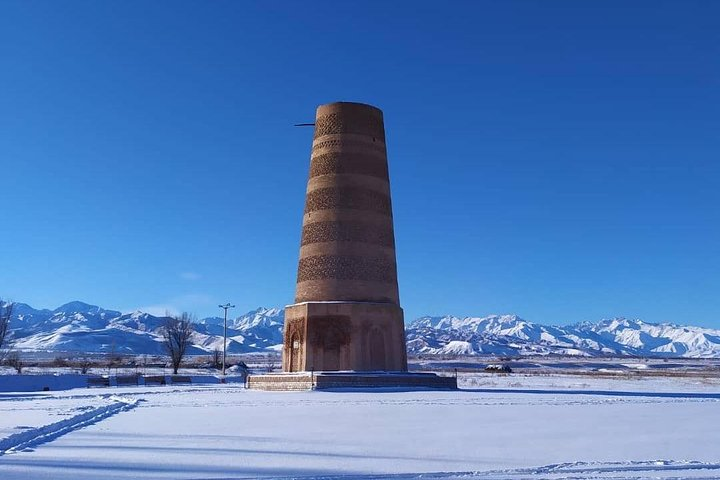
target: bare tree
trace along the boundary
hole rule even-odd
[[[17,374],[21,374],[23,369],[24,365],[20,356],[17,351],[11,351],[7,356],[5,363],[16,370]]]
[[[215,348],[212,353],[212,363],[213,367],[217,369],[221,369],[222,367],[222,352],[219,348]]]
[[[272,372],[278,368],[278,359],[277,355],[273,354],[268,354],[266,358],[265,369],[268,372]]]
[[[65,358],[61,356],[56,356],[52,362],[51,361],[51,366],[54,367],[60,368],[64,367],[68,367],[70,364],[67,358]]]
[[[162,329],[162,333],[164,341],[164,346],[170,358],[174,374],[177,374],[179,368],[188,346],[191,344],[191,338],[194,331],[194,316],[184,312],[178,316],[172,316],[167,318]]]
[[[80,359],[79,360],[76,364],[79,369],[81,374],[87,374],[90,368],[92,367],[93,363],[91,359],[86,357],[84,357]]]
[[[9,339],[9,330],[10,322],[13,312],[14,306],[14,302],[4,302],[0,297],[0,361],[8,354],[8,351],[4,350]]]
[[[4,302],[0,297],[0,348],[2,348],[5,342],[9,329],[10,320],[13,312],[14,304],[11,302]]]
[[[148,363],[148,358],[147,354],[144,354],[140,356],[140,361],[139,363],[142,368],[142,370],[143,376],[146,372],[146,370]]]

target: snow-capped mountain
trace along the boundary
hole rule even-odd
[[[406,327],[409,354],[462,355],[491,354],[504,356],[553,354],[594,356],[601,355],[672,356],[695,357],[720,357],[720,330],[670,324],[654,324],[621,318],[561,326],[534,324],[515,315],[492,315],[484,317],[461,317],[450,316],[418,318]],[[123,313],[76,301],[51,310],[38,310],[20,302],[15,304],[10,329],[15,348],[23,350],[155,354],[163,353],[161,329],[165,319],[141,312]],[[281,347],[284,312],[279,308],[259,308],[241,316],[228,319],[228,352],[239,353],[277,351]],[[197,321],[190,354],[200,354],[222,348],[223,318],[211,317]]]
[[[93,353],[163,354],[161,329],[165,321],[165,317],[157,317],[143,312],[123,313],[76,301],[64,305],[54,310],[37,310],[25,304],[15,303],[9,331],[15,348],[22,350],[49,351],[67,351]],[[228,353],[260,352],[271,349],[282,341],[283,312],[279,309],[259,308],[240,317],[228,320]],[[198,354],[222,348],[223,318],[206,318],[196,323],[192,347],[187,351],[191,354]]]
[[[709,356],[720,357],[720,330],[715,330],[691,326],[681,326],[670,324],[656,324],[646,323],[639,320],[620,319],[604,320],[595,324],[585,323],[579,325],[597,334],[602,338],[645,351],[650,351],[654,353],[688,357]]]
[[[720,330],[670,324],[654,324],[620,318],[605,320],[596,323],[586,322],[565,326],[549,326],[532,323],[513,315],[494,315],[485,317],[421,317],[406,327],[409,352],[419,354],[475,354],[520,355],[554,354],[591,356],[605,355],[670,356],[697,357],[720,357]]]

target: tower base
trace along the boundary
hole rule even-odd
[[[364,302],[305,302],[287,306],[285,312],[283,356],[283,372],[336,371],[373,371],[407,372],[407,358],[405,346],[405,333],[402,309],[397,304]]]
[[[317,390],[350,389],[362,390],[369,389],[412,389],[425,390],[430,389],[457,390],[457,379],[453,377],[445,377],[430,373],[384,372],[301,372],[299,373],[284,373],[257,375],[250,375],[247,380],[247,388],[256,390],[277,391],[298,391]]]

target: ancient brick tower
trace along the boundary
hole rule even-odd
[[[399,303],[393,225],[383,117],[381,110],[366,104],[339,102],[320,106],[317,110],[303,222],[295,304],[286,307],[283,358],[283,371],[329,371],[344,370],[367,371],[407,371],[407,363],[403,316]]]

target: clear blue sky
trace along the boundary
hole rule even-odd
[[[218,302],[235,301],[239,310],[292,303],[312,131],[290,125],[313,120],[316,105],[339,100],[368,102],[385,110],[402,301],[408,320],[424,314],[480,315],[511,312],[542,323],[564,323],[618,316],[720,327],[720,1],[622,1],[314,2],[166,1],[68,2],[18,0],[0,2],[0,295],[44,308],[77,299],[115,309],[188,310],[203,316],[219,313]]]

